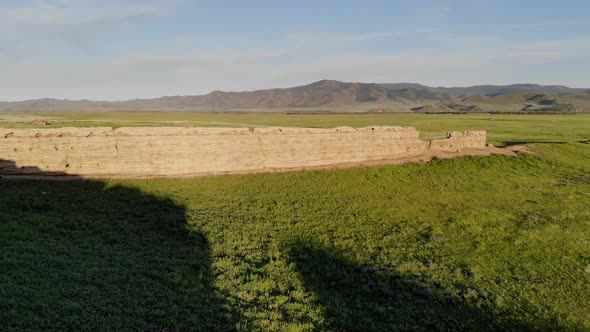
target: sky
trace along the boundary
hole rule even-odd
[[[433,86],[461,86],[485,84],[538,83],[590,88],[590,0],[417,0],[411,1],[377,0],[350,1],[346,0],[232,0],[0,0],[0,100],[9,101],[49,97],[67,99],[119,100],[177,95],[205,94],[213,90],[238,91],[302,85],[323,79],[382,83],[413,82]]]

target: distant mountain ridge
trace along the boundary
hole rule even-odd
[[[365,111],[375,107],[389,111],[407,111],[416,106],[438,103],[453,104],[486,102],[499,96],[525,93],[542,94],[567,94],[589,96],[590,91],[557,85],[548,86],[533,84],[485,85],[466,87],[431,87],[414,83],[354,83],[329,80],[323,80],[306,85],[293,87],[240,92],[214,91],[205,95],[171,96],[149,99],[141,99],[113,102],[82,100],[74,101],[48,98],[15,102],[0,102],[0,110],[9,111],[108,110],[182,110],[208,112],[219,112],[241,110],[257,110],[261,111],[287,109],[333,109],[362,107]],[[480,109],[475,107],[461,107],[461,109]]]

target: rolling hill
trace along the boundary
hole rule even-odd
[[[205,95],[172,96],[150,99],[140,99],[112,102],[84,100],[73,101],[48,98],[18,102],[0,102],[0,111],[97,111],[102,110],[117,111],[180,111],[215,112],[257,111],[262,112],[300,111],[385,112],[429,111],[436,112],[485,112],[490,111],[507,112],[530,111],[573,112],[590,111],[590,93],[582,89],[575,89],[562,86],[546,86],[530,84],[521,84],[501,86],[487,85],[458,88],[430,87],[413,83],[378,84],[374,83],[353,83],[330,80],[323,80],[311,84],[289,88],[272,89],[241,92],[214,91]]]

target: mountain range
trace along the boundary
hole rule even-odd
[[[14,102],[0,102],[0,111],[93,111],[98,110],[129,111],[153,111],[252,112],[326,111],[347,112],[488,112],[583,112],[590,111],[590,90],[573,88],[557,85],[518,84],[510,85],[485,85],[465,87],[431,87],[413,83],[353,83],[330,80],[323,80],[311,84],[289,88],[282,88],[241,92],[214,91],[205,95],[172,96],[150,99],[140,99],[112,102],[84,100],[62,100],[49,98]]]

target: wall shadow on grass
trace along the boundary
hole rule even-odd
[[[582,141],[554,141],[532,140],[507,140],[505,141],[501,141],[503,142],[502,146],[508,147],[517,145],[536,144],[563,144],[578,143]]]
[[[552,331],[561,329],[553,322],[537,322],[536,327],[511,320],[501,311],[490,308],[476,308],[468,304],[460,297],[441,287],[434,288],[419,277],[408,277],[393,271],[386,271],[374,266],[359,266],[349,261],[336,251],[311,243],[297,242],[288,248],[289,257],[302,277],[306,287],[318,296],[319,303],[325,308],[326,323],[320,330],[353,331],[536,331],[543,330]],[[463,289],[466,294],[475,289],[466,285],[455,285],[459,289]]]
[[[67,330],[72,331],[95,330],[230,330],[233,318],[213,292],[208,243],[202,234],[189,231],[185,222],[185,209],[169,200],[143,193],[136,189],[122,186],[110,186],[100,181],[41,181],[0,179],[0,330]]]

